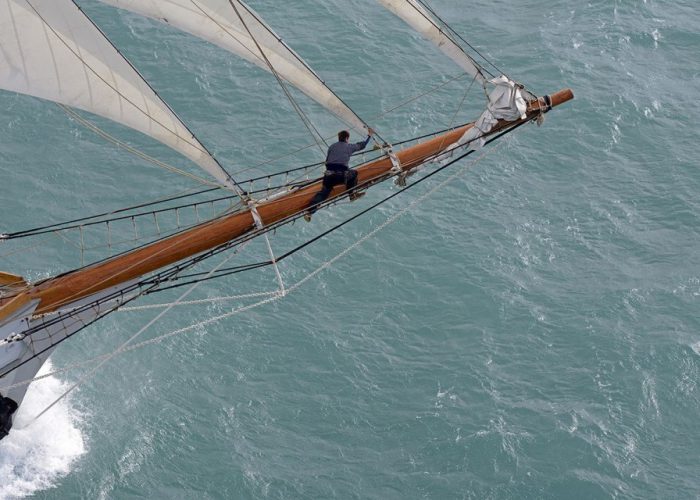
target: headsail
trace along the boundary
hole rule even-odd
[[[365,123],[339,98],[328,88],[322,80],[250,7],[238,0],[101,0],[102,2],[162,21],[175,27],[219,46],[267,71],[271,71],[264,58],[269,60],[275,71],[282,79],[300,90],[330,111],[351,127],[359,131],[365,128]],[[265,57],[261,56],[260,49],[264,52]]]
[[[71,0],[0,0],[0,88],[50,100],[106,117],[150,136],[188,157],[223,184],[233,187],[233,181],[223,168],[128,62]]]
[[[400,18],[421,34],[425,38],[433,43],[444,53],[454,61],[466,72],[478,81],[481,85],[485,85],[486,79],[479,65],[447,34],[440,28],[439,24],[427,10],[416,0],[378,0],[383,6]]]

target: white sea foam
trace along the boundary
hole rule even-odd
[[[44,416],[24,429],[29,421],[69,387],[54,376],[35,383],[30,389],[16,416],[13,430],[0,444],[0,500],[26,497],[38,491],[45,490],[55,485],[56,481],[68,474],[75,460],[85,453],[86,448],[83,436],[78,426],[80,419],[79,412],[70,407],[70,399],[61,401]],[[44,365],[42,372],[48,372],[51,368],[50,362]]]
[[[700,356],[700,341],[698,341],[691,345],[692,350],[698,355]]]

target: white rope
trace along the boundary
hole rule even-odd
[[[128,339],[116,350],[110,355],[106,356],[103,360],[56,399],[43,410],[31,419],[23,428],[29,427],[58,403],[67,396],[75,389],[91,378],[99,369],[111,359],[117,355],[116,353],[125,348],[151,326],[168,312],[172,307],[168,307],[151,320],[136,333]],[[223,265],[237,254],[232,253],[210,271],[207,276],[208,277],[215,273]],[[196,282],[191,286],[175,301],[183,300],[198,287],[201,282]]]
[[[272,248],[267,231],[264,235],[269,256],[277,278],[279,288],[279,292],[283,297],[286,293],[285,288],[275,255]],[[261,232],[265,227],[261,217],[257,209],[256,203],[251,199],[248,204],[252,216],[256,227]]]
[[[264,235],[266,242],[271,261],[275,272],[278,283],[279,288],[279,292],[281,296],[285,296],[287,292],[285,289],[285,287],[279,267],[275,256],[267,232]]]
[[[138,306],[125,307],[118,309],[118,312],[130,312],[142,310],[155,309],[173,306],[180,306],[204,304],[209,303],[233,301],[241,300],[251,298],[268,297],[280,294],[279,289],[274,291],[260,292],[237,295],[215,297],[188,301],[183,301],[176,303],[163,303]]]
[[[33,382],[103,360],[108,360],[118,355],[160,342],[171,337],[194,330],[278,300],[284,297],[278,292],[263,292],[273,294],[260,301],[234,309],[228,312],[156,337],[137,344],[129,345],[129,340],[113,352],[59,369],[35,378],[0,388],[1,391],[29,384]],[[329,267],[334,263],[393,223],[436,192],[452,182],[478,163],[489,154],[497,150],[506,143],[502,143],[485,151],[471,163],[464,166],[449,177],[425,193],[385,221],[380,225],[310,273],[299,281],[286,289],[286,296]],[[227,297],[218,297],[211,299],[202,299],[191,303],[201,303],[218,301],[227,299]],[[160,304],[152,306],[140,306],[144,308],[157,307],[169,307],[165,312],[177,304]],[[231,298],[237,298],[242,296],[231,296]],[[93,371],[105,363],[101,363]],[[130,311],[137,308],[129,308]]]
[[[5,253],[0,254],[0,258],[6,259],[5,258],[18,253],[24,253],[28,251],[35,251],[37,247],[44,245],[45,243],[41,242],[37,242],[37,243],[12,250]],[[10,240],[4,239],[0,239],[0,243],[4,243],[8,244]]]

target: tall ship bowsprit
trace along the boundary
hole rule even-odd
[[[324,162],[244,179],[231,165],[222,165],[79,6],[73,0],[0,0],[0,89],[58,103],[71,119],[146,161],[182,173],[210,186],[130,207],[25,230],[1,229],[0,250],[18,242],[55,235],[73,239],[80,252],[81,266],[35,283],[10,272],[0,273],[0,440],[10,432],[15,414],[40,369],[58,345],[114,311],[133,307],[141,297],[179,288],[183,290],[175,302],[162,305],[162,311],[111,354],[95,358],[90,374],[114,356],[136,346],[139,335],[177,304],[182,303],[200,282],[273,267],[279,288],[238,311],[279,299],[297,288],[317,271],[295,284],[286,286],[277,267],[279,262],[408,189],[454,165],[481,148],[529,122],[540,122],[546,112],[574,97],[569,89],[541,97],[501,72],[442,19],[424,0],[377,0],[457,64],[466,91],[473,87],[485,106],[477,120],[418,138],[388,141],[389,134],[360,117],[253,9],[239,0],[100,0],[106,4],[157,20],[216,45],[270,73],[313,138],[313,146],[324,152],[327,141],[304,111],[296,89],[318,103],[356,135],[370,132],[373,147],[372,158],[355,165],[358,185],[349,192],[344,185],[335,186],[327,199],[312,208],[309,204],[321,188]],[[283,253],[275,253],[269,239],[270,233],[315,210],[333,207],[345,198],[391,179],[399,188],[379,202],[362,207],[359,213]],[[191,160],[207,174],[207,178],[177,169],[117,139],[87,119],[85,112],[101,116],[151,137]],[[267,253],[262,261],[232,266],[228,260],[253,240],[264,242]],[[93,258],[87,235],[95,226],[105,231],[109,255]],[[179,218],[185,209],[196,212],[196,219],[184,221]],[[120,238],[124,225],[131,226],[135,237]],[[156,229],[150,232],[139,231],[146,220]],[[212,210],[205,218],[199,210],[205,206]]]

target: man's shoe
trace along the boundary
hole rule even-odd
[[[365,196],[366,193],[364,192],[354,192],[349,195],[349,199],[350,201],[354,201],[364,196]]]
[[[306,213],[305,213],[303,217],[306,222],[311,222],[312,218],[312,214],[308,212]]]

